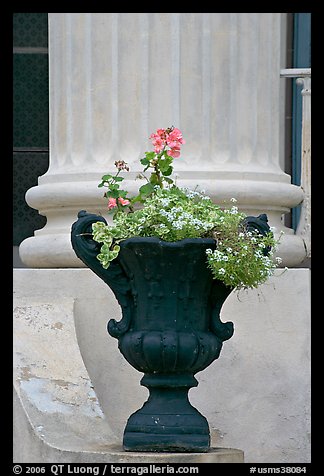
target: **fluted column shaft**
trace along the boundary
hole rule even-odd
[[[178,126],[182,131],[187,143],[182,149],[182,157],[174,160],[175,172],[179,174],[178,184],[194,188],[198,184],[219,204],[233,197],[237,199],[239,208],[250,214],[268,213],[270,224],[285,231],[280,254],[285,265],[298,264],[304,257],[303,240],[282,225],[282,215],[301,202],[303,197],[302,189],[291,184],[290,177],[280,168],[280,78],[281,14],[275,13],[51,13],[49,19],[50,97],[50,164],[48,172],[39,179],[39,184],[27,192],[26,199],[29,205],[47,217],[47,225],[22,243],[20,250],[22,260],[31,267],[66,267],[83,266],[72,250],[69,239],[71,223],[75,221],[78,209],[106,214],[106,204],[97,185],[104,173],[114,171],[114,161],[120,159],[127,161],[131,169],[124,186],[135,193],[141,184],[134,179],[141,170],[139,160],[149,147],[148,135],[159,127]]]

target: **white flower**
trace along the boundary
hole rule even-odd
[[[173,227],[176,229],[182,229],[184,225],[184,222],[179,220],[178,221],[174,221],[173,223]]]
[[[215,250],[213,254],[213,256],[216,261],[220,261],[223,260],[224,255],[223,254],[223,253],[218,250]]]
[[[275,258],[275,259],[278,264],[282,263],[282,258],[278,256],[278,257]]]
[[[173,207],[170,211],[173,213],[181,212],[183,211],[181,207]]]
[[[220,268],[218,271],[219,274],[224,275],[225,273],[226,272],[224,268]]]
[[[237,199],[233,197],[230,199],[231,202],[236,203],[237,201]]]

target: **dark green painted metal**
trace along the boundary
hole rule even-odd
[[[42,228],[46,223],[46,218],[28,206],[25,200],[26,191],[38,183],[38,177],[42,176],[47,171],[49,164],[49,133],[48,129],[49,115],[48,56],[46,51],[48,44],[48,13],[13,13],[13,147],[13,244],[17,246],[26,238],[32,236],[36,230]]]
[[[34,231],[45,226],[46,222],[46,218],[38,213],[38,211],[28,206],[25,199],[26,192],[32,187],[37,186],[38,182],[38,177],[46,173],[49,163],[49,152],[34,152],[22,151],[13,153],[13,203],[13,245],[18,246],[25,239],[34,235]]]
[[[120,254],[105,271],[96,257],[101,246],[91,239],[91,224],[96,221],[105,221],[103,217],[80,211],[78,221],[73,224],[71,238],[73,247],[78,257],[112,289],[122,309],[122,318],[119,322],[111,318],[108,323],[108,334],[118,339],[120,351],[128,362],[139,371],[145,373],[140,383],[149,389],[149,397],[142,407],[129,417],[124,433],[123,446],[127,451],[192,452],[207,452],[210,447],[210,435],[207,419],[188,401],[189,388],[199,385],[194,375],[204,369],[219,357],[223,342],[233,335],[234,327],[232,322],[221,322],[220,317],[221,307],[233,289],[214,279],[206,263],[206,248],[216,249],[216,242],[212,239],[186,239],[176,242],[166,242],[154,237],[137,237],[126,239],[120,243]],[[268,228],[266,214],[258,217],[248,217],[245,225],[263,232]]]
[[[49,144],[49,89],[48,66],[48,55],[42,54],[22,54],[15,53],[13,56],[13,146],[17,148],[24,148],[24,150],[34,148],[48,148]]]
[[[266,214],[261,214],[257,217],[253,216],[247,216],[243,221],[243,226],[244,226],[249,230],[247,231],[256,232],[264,236],[265,235],[270,232],[270,228],[268,224],[268,219]],[[270,253],[271,249],[271,247],[265,247],[263,250],[263,254],[266,256]]]
[[[48,13],[26,13],[13,13],[13,47],[48,47]]]

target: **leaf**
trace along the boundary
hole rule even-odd
[[[169,166],[167,169],[162,171],[164,176],[168,176],[172,174],[173,168],[172,166]]]
[[[108,194],[110,195],[106,194],[110,197],[115,198],[117,199],[120,195],[120,194],[119,190],[115,189],[117,190],[113,190]]]
[[[159,181],[158,177],[156,173],[151,173],[150,179],[150,183],[154,185],[158,184],[159,182]]]
[[[153,191],[154,189],[154,185],[153,187],[152,183],[148,183],[140,187],[139,191],[140,191],[141,196],[146,196],[150,195]]]
[[[172,165],[171,167],[172,159],[171,157],[170,157],[166,157],[168,158],[162,158],[158,161],[158,165],[160,169],[163,174],[168,175],[173,172],[172,171]],[[171,170],[171,171],[169,174],[169,170]]]
[[[124,190],[119,190],[119,197],[126,199],[127,195],[128,192]]]
[[[134,204],[138,201],[141,201],[141,195],[139,194],[136,196],[131,198],[131,200],[130,200],[132,204]]]
[[[145,157],[146,158],[142,158],[140,161],[141,164],[145,166],[145,165],[149,165],[149,160]]]
[[[110,184],[109,186],[109,190],[114,191],[114,190],[118,190],[119,189],[119,185],[117,184]]]
[[[102,181],[107,181],[111,179],[112,177],[113,176],[109,174],[105,174],[107,175],[102,176]]]
[[[156,153],[153,151],[149,151],[151,152],[145,152],[146,157],[149,161],[153,160],[156,156]]]
[[[115,176],[114,178],[115,182],[120,182],[124,180],[124,177],[119,176]]]

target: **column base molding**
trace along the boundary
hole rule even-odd
[[[98,188],[98,181],[90,180],[71,181],[67,174],[64,181],[57,182],[47,181],[27,191],[26,200],[31,207],[39,210],[40,214],[47,217],[47,222],[44,228],[35,232],[35,236],[28,238],[21,243],[19,250],[20,257],[24,264],[29,267],[45,268],[68,267],[84,267],[83,263],[78,259],[72,249],[70,241],[70,233],[72,224],[77,218],[78,212],[82,209],[105,216],[108,222],[110,218],[102,190]],[[285,227],[282,222],[282,216],[303,200],[303,193],[301,188],[284,181],[284,174],[278,175],[278,181],[262,180],[258,176],[256,180],[240,178],[232,179],[229,174],[227,179],[216,179],[189,175],[187,178],[177,181],[178,186],[202,190],[221,206],[232,206],[231,198],[235,198],[239,209],[248,215],[258,215],[265,212],[268,216],[269,225],[275,227],[277,234],[284,232],[278,252],[278,256],[282,258],[281,266],[297,266],[307,257],[303,239],[299,236],[295,235],[291,229]],[[141,184],[140,180],[124,180],[123,185],[129,192],[130,196],[135,195]]]

